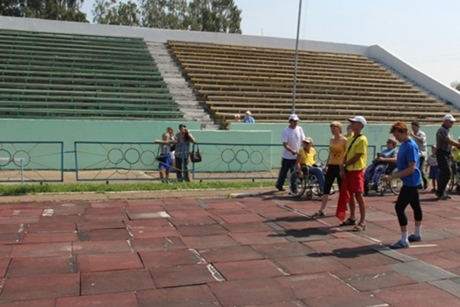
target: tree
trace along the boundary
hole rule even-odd
[[[130,26],[140,26],[140,15],[139,10],[136,3],[129,1],[127,3],[121,2],[118,3],[118,0],[96,0],[96,1],[93,7],[93,22],[101,24],[123,25]]]
[[[56,20],[86,22],[86,14],[80,11],[81,6],[84,0],[2,0],[0,3],[0,15],[7,16],[34,18]]]
[[[138,26],[166,29],[176,29],[202,31],[233,33],[241,33],[240,25],[241,23],[241,10],[238,9],[233,0],[193,0],[189,2],[186,0],[137,0],[137,4],[130,1],[126,4],[117,0],[97,0],[93,7],[93,21],[97,23]]]
[[[140,0],[141,4],[142,26],[151,28],[172,29],[187,29],[188,26],[187,21],[187,0]]]
[[[451,83],[451,87],[455,88],[456,90],[460,91],[460,83],[459,81],[455,81]]]
[[[189,25],[190,30],[215,32],[234,33],[242,34],[240,27],[241,21],[241,12],[235,4],[233,0],[192,0],[189,5]]]

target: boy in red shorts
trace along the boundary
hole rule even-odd
[[[366,207],[363,195],[364,189],[364,172],[367,161],[367,150],[368,142],[366,137],[360,133],[366,123],[365,117],[360,116],[356,116],[348,120],[354,133],[353,136],[347,139],[346,150],[346,155],[343,163],[340,167],[341,178],[343,178],[337,207],[336,216],[343,221],[340,226],[356,225],[352,230],[357,232],[366,230],[365,217]],[[355,207],[356,207],[355,198],[359,205],[360,217],[358,224],[356,224]],[[349,202],[350,214],[349,218],[345,221],[347,207],[345,206]]]

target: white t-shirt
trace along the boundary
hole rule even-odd
[[[422,141],[420,142],[414,138],[413,139],[418,146],[420,156],[426,157],[427,151],[427,141],[426,134],[422,131],[420,130],[416,133],[414,133],[416,136],[422,138]]]
[[[283,143],[286,142],[296,153],[300,151],[302,140],[306,138],[305,137],[303,129],[299,126],[298,125],[295,129],[291,129],[289,126],[282,130],[281,142]],[[297,159],[297,155],[294,155],[283,147],[282,158],[290,160],[294,160]]]

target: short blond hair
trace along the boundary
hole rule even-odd
[[[334,122],[331,122],[330,126],[338,127],[340,131],[340,133],[342,133],[342,129],[343,127],[342,123],[337,121],[332,121]]]

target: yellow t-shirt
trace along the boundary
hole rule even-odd
[[[312,146],[309,153],[306,152],[304,148],[301,148],[299,152],[300,162],[300,164],[304,164],[308,166],[311,166],[316,163],[315,162],[316,151]]]
[[[345,155],[345,151],[346,151],[343,141],[341,141],[337,143],[333,143],[331,138],[330,143],[329,151],[330,151],[328,163],[330,165],[340,165],[343,163]]]
[[[368,143],[367,138],[363,135],[355,137],[351,137],[347,139],[346,148],[348,150],[346,154],[346,161],[350,160],[353,157],[358,153],[362,154],[357,162],[351,165],[348,165],[346,169],[350,171],[357,170],[362,170],[366,167],[367,155],[367,149]],[[350,144],[352,145],[350,149]]]
[[[453,147],[452,152],[452,154],[454,162],[460,162],[460,149],[456,147]]]

